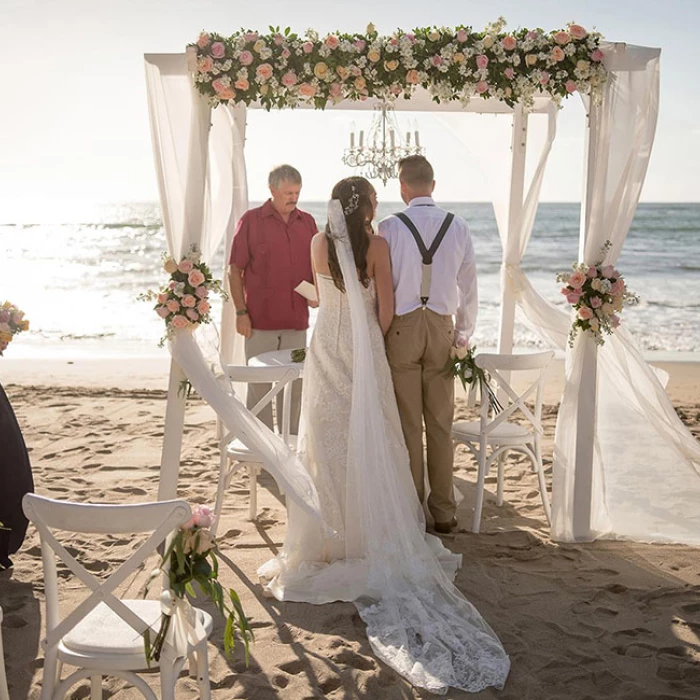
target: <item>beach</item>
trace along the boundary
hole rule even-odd
[[[450,690],[446,698],[501,698],[505,700],[611,698],[622,700],[696,699],[700,683],[700,558],[696,549],[683,546],[604,541],[587,544],[558,544],[550,540],[535,477],[524,460],[516,457],[506,469],[504,506],[495,505],[495,477],[488,478],[481,534],[470,533],[471,510],[474,500],[475,469],[466,452],[459,450],[455,467],[455,483],[465,497],[458,509],[459,529],[443,541],[465,559],[455,583],[498,633],[513,663],[504,691],[488,690],[475,695]],[[15,410],[29,448],[37,492],[53,498],[118,503],[156,499],[169,360],[163,355],[136,359],[69,357],[42,359],[1,359],[0,378]],[[249,522],[247,480],[235,477],[228,493],[219,530],[222,584],[236,588],[256,633],[247,668],[241,644],[229,661],[223,653],[223,623],[207,601],[200,603],[216,620],[209,648],[213,698],[296,699],[327,697],[335,700],[433,697],[414,689],[374,657],[354,605],[341,603],[316,606],[280,602],[264,597],[256,575],[257,567],[276,553],[283,542],[286,518],[282,495],[272,479],[263,473],[260,479],[258,521]],[[31,525],[24,546],[14,558],[14,569],[0,574],[0,600],[4,611],[3,636],[11,699],[39,698],[42,669],[43,589],[39,540]],[[178,493],[191,503],[214,504],[219,457],[214,413],[194,396],[188,401]],[[671,376],[667,388],[681,417],[697,437],[700,433],[700,362],[659,363]],[[139,539],[96,536],[91,538],[86,564],[97,574],[126,558]],[[561,393],[563,362],[553,364],[545,398],[545,467],[550,481],[556,406]],[[105,680],[105,697],[127,700],[141,696],[119,679]],[[158,558],[152,558],[121,592],[137,598]],[[83,599],[85,592],[72,577],[62,589],[62,603],[69,609]],[[198,698],[195,682],[183,671],[177,685],[177,699]],[[457,416],[474,415],[460,397]],[[66,697],[87,698],[87,684]],[[154,689],[158,687],[158,673],[145,676]]]

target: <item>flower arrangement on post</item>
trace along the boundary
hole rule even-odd
[[[16,334],[29,329],[29,321],[24,318],[24,312],[10,302],[6,300],[0,307],[0,355],[1,357]]]
[[[161,348],[167,339],[177,330],[186,329],[193,329],[200,324],[211,322],[210,312],[211,308],[209,298],[212,291],[225,297],[220,280],[214,280],[208,267],[201,259],[201,252],[193,245],[188,254],[179,262],[165,253],[163,268],[170,276],[170,281],[157,292],[151,290],[138,296],[138,299],[144,301],[156,300],[155,311],[166,323],[166,332],[159,342]]]
[[[172,617],[185,607],[191,612],[191,608],[185,598],[186,593],[196,596],[191,582],[197,582],[203,593],[208,596],[227,621],[224,632],[224,649],[227,657],[235,647],[237,628],[244,642],[247,661],[250,641],[254,638],[253,631],[244,613],[239,597],[233,589],[229,589],[226,595],[218,579],[218,561],[216,555],[216,542],[210,531],[214,518],[212,511],[206,506],[197,506],[193,510],[191,519],[181,527],[173,537],[163,556],[161,567],[152,574],[152,579],[165,571],[169,579],[169,590],[164,592],[161,602],[164,607],[159,631],[151,644],[149,629],[144,635],[146,661],[158,661],[172,624]]]
[[[572,347],[579,330],[592,333],[597,345],[604,345],[603,333],[610,335],[620,323],[620,314],[625,306],[631,306],[639,303],[639,297],[627,289],[624,278],[613,265],[602,265],[605,255],[612,245],[610,241],[606,241],[601,250],[598,262],[592,265],[577,263],[572,264],[573,272],[563,272],[558,274],[556,280],[565,284],[560,291],[577,313],[569,334],[569,346]]]
[[[490,383],[490,375],[475,363],[476,346],[470,348],[466,346],[458,345],[450,348],[450,357],[445,369],[453,376],[459,378],[465,391],[467,391],[467,385],[474,386],[478,384],[482,401],[487,398],[491,408],[496,413],[502,412],[503,408],[497,396]]]

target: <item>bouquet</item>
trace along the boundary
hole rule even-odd
[[[29,321],[23,317],[25,313],[8,301],[5,301],[0,307],[0,356],[2,356],[5,350],[16,334],[29,329]]]
[[[569,346],[573,347],[574,341],[579,330],[591,333],[599,346],[604,344],[603,332],[610,335],[620,323],[620,315],[625,305],[630,306],[639,303],[639,297],[628,290],[624,279],[618,270],[612,265],[602,265],[603,260],[611,245],[611,241],[606,241],[601,251],[599,261],[592,265],[573,263],[573,272],[563,272],[558,274],[556,280],[566,285],[559,290],[576,312],[576,316],[569,334]]]
[[[482,402],[487,396],[491,409],[496,413],[501,412],[503,409],[490,382],[491,378],[487,372],[476,364],[475,360],[476,346],[469,348],[465,346],[453,346],[450,350],[450,358],[445,369],[454,377],[459,377],[463,387],[467,392],[467,385],[479,386]]]
[[[169,594],[175,597],[174,606],[186,604],[185,593],[196,596],[191,582],[196,581],[204,594],[208,596],[220,612],[227,620],[224,632],[224,647],[227,657],[235,646],[235,627],[239,630],[245,645],[247,660],[250,639],[253,639],[253,631],[243,611],[238,595],[230,588],[226,595],[218,579],[218,565],[216,543],[209,529],[215,520],[212,512],[207,506],[197,506],[193,511],[191,519],[181,527],[171,540],[163,556],[161,567],[152,573],[152,579],[165,570],[169,576]],[[144,635],[146,661],[159,660],[172,620],[173,612],[162,613],[160,628],[152,644],[149,629]]]
[[[177,330],[196,328],[200,323],[211,323],[209,295],[212,291],[225,297],[220,280],[214,280],[208,267],[201,259],[201,253],[194,245],[190,251],[179,263],[169,255],[165,254],[163,268],[170,276],[170,281],[157,292],[151,290],[138,296],[139,300],[151,301],[157,300],[154,310],[166,322],[166,332],[158,345],[162,347],[167,339]]]

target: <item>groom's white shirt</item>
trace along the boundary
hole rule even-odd
[[[478,299],[475,254],[468,225],[461,217],[456,216],[433,258],[430,293],[427,307],[439,314],[455,316],[455,333],[466,339],[470,338],[474,331],[478,307]],[[390,248],[396,315],[404,315],[421,307],[420,290],[422,275],[422,259],[417,245],[410,231],[396,216],[390,216],[379,222],[378,233],[387,240]],[[419,231],[427,249],[431,244],[448,212],[436,206],[432,197],[417,197],[410,201],[405,212]]]

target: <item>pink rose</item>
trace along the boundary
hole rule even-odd
[[[582,320],[589,320],[593,317],[593,313],[591,309],[586,306],[582,306],[578,311],[578,317]]]
[[[580,40],[584,39],[587,35],[587,30],[580,25],[575,24],[571,24],[568,28],[569,33],[575,40]]]
[[[177,313],[180,309],[180,305],[178,301],[173,299],[170,299],[166,304],[166,305],[168,309],[171,313]]]
[[[533,30],[529,30],[526,36],[526,37],[531,40],[533,40],[537,38],[539,33]]]
[[[353,64],[350,68],[350,70],[351,74],[356,77],[360,77],[362,75],[362,71],[358,66],[354,65]]]
[[[596,266],[591,265],[593,266],[589,266],[586,276],[590,279],[596,278],[597,274],[597,270]]]
[[[291,54],[290,50],[289,49],[285,47],[282,51],[281,54],[282,58],[287,59]]]
[[[479,81],[476,85],[476,91],[478,94],[482,94],[488,91],[489,89],[489,84],[485,81]]]
[[[615,276],[615,269],[613,265],[606,265],[601,268],[601,274],[603,277],[608,279]]]
[[[488,57],[482,54],[481,55],[477,55],[476,60],[477,67],[480,69],[485,69],[488,65],[489,61]]]
[[[302,49],[304,53],[309,54],[313,51],[313,45],[311,42],[307,41],[302,45]]]
[[[195,508],[193,512],[195,523],[198,527],[209,528],[214,524],[215,517],[213,512],[208,506],[200,505]]]
[[[590,55],[591,60],[595,62],[600,62],[603,60],[604,56],[603,52],[599,49],[595,49]]]
[[[279,46],[283,44],[284,40],[284,37],[280,34],[275,34],[273,41],[274,41],[275,45]]]
[[[242,91],[246,91],[248,90],[250,86],[249,81],[244,78],[239,78],[234,85],[235,88]]]
[[[298,79],[296,75],[293,71],[289,71],[283,75],[281,81],[283,85],[287,87],[291,87],[297,83]]]
[[[225,45],[221,42],[214,42],[211,46],[211,55],[215,58],[219,59],[225,57]]]
[[[597,309],[601,307],[603,302],[601,298],[597,296],[593,296],[590,300],[590,304],[593,309]]]
[[[200,314],[205,315],[209,313],[210,309],[210,305],[207,301],[203,300],[198,303],[196,307]]]
[[[568,32],[563,31],[559,31],[554,34],[554,41],[558,44],[562,46],[566,45],[570,40],[570,36]]]
[[[195,307],[197,300],[193,295],[187,294],[182,297],[181,302],[184,307],[191,308]]]
[[[197,43],[198,47],[205,48],[209,45],[211,40],[209,34],[202,32],[199,36]]]
[[[199,321],[199,317],[198,312],[191,308],[186,309],[186,314],[193,322],[197,322]]]
[[[436,67],[440,66],[443,62],[443,61],[442,57],[438,55],[434,55],[431,59],[431,61],[432,65]]]
[[[411,44],[415,43],[415,36],[413,33],[409,32],[405,35]]]
[[[159,293],[157,299],[159,304],[166,304],[168,300],[168,295],[165,293]],[[2,313],[0,313],[0,321],[8,320],[2,318]]]
[[[195,294],[198,298],[203,299],[208,297],[208,289],[204,286],[200,286],[195,290]]]
[[[466,30],[464,29],[459,29],[456,34],[456,38],[458,42],[462,43],[466,42],[468,38],[468,34]]]
[[[248,66],[252,63],[254,59],[253,54],[249,51],[246,50],[241,52],[238,58],[239,62],[244,66]]]
[[[540,80],[539,81],[541,85],[547,85],[550,79],[550,74],[546,71],[542,71],[540,76]]]
[[[573,272],[568,281],[568,285],[575,288],[580,288],[586,280],[586,277],[583,272],[578,270]]]
[[[3,310],[0,311],[0,322],[5,323],[9,321],[10,317],[10,315],[9,311],[3,309]]]
[[[254,43],[258,40],[259,36],[257,32],[249,32],[244,34],[244,40],[247,42]]]
[[[568,303],[572,305],[577,305],[580,300],[582,294],[581,290],[573,290],[575,291],[570,291],[566,293],[566,298]]]
[[[504,75],[511,81],[514,77],[514,71],[512,67],[507,67],[504,71]]]
[[[219,94],[228,88],[225,82],[221,79],[217,79],[212,82],[212,86],[216,93]]]
[[[204,56],[198,60],[198,68],[200,72],[207,72],[211,71],[214,66],[214,62],[210,56]]]
[[[183,259],[178,265],[178,270],[183,273],[187,274],[192,271],[194,266],[192,262],[188,259]]]
[[[517,46],[517,41],[514,36],[509,35],[504,37],[501,43],[504,49],[508,51],[514,50]]]
[[[621,279],[617,279],[611,286],[610,293],[614,296],[620,295],[624,293],[625,289],[625,282]]]
[[[189,273],[188,277],[188,281],[191,286],[197,287],[203,283],[206,279],[204,275],[200,270],[194,269]]]
[[[162,318],[166,318],[170,313],[170,312],[166,306],[160,306],[156,308],[156,310],[157,314]]]
[[[571,80],[567,80],[565,84],[565,88],[568,93],[572,93],[576,91],[577,89],[577,85],[575,81]]]
[[[329,91],[331,96],[336,97],[340,97],[342,92],[341,89],[341,85],[338,83],[334,83],[330,85]]]
[[[218,98],[222,101],[233,99],[235,96],[235,91],[231,88],[226,88],[217,93]]]
[[[188,327],[189,323],[185,317],[181,315],[176,315],[171,322],[172,327],[179,330]]]
[[[300,85],[299,90],[300,94],[306,97],[311,97],[315,96],[316,92],[316,87],[310,84],[305,82]]]
[[[407,71],[406,78],[407,83],[412,84],[416,84],[419,82],[419,78],[418,71],[414,69],[410,69],[412,70]]]
[[[334,49],[338,47],[340,42],[337,36],[333,35],[329,35],[325,40],[325,44],[329,49]]]
[[[565,56],[564,52],[559,46],[555,46],[551,52],[551,57],[554,61],[559,62],[564,60]]]
[[[358,53],[359,53],[363,52],[366,46],[366,42],[362,39],[358,39],[353,42],[353,43]]]
[[[272,66],[268,63],[263,63],[257,67],[256,72],[256,76],[262,80],[268,80],[272,77],[273,71]]]

